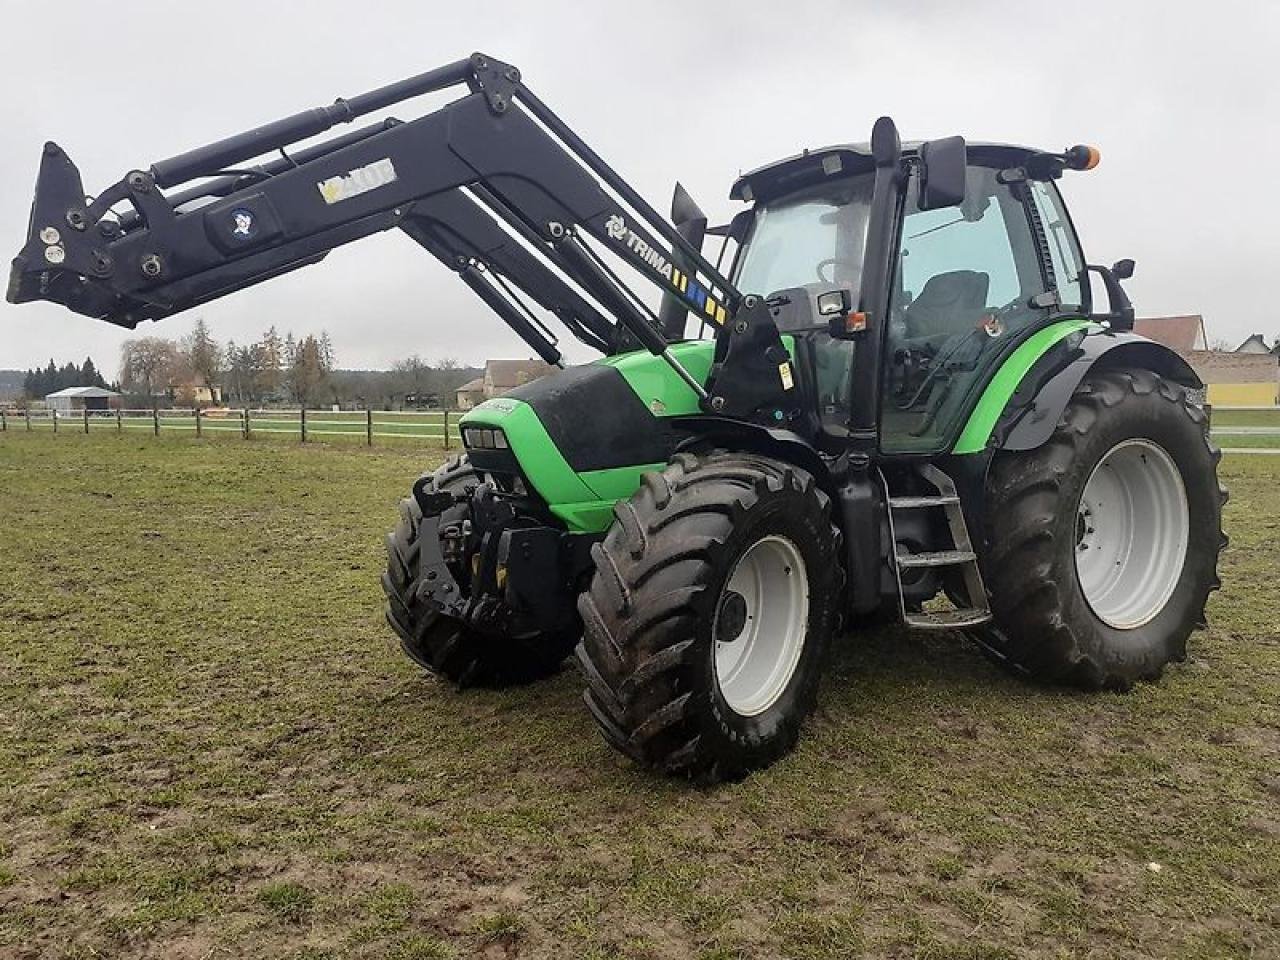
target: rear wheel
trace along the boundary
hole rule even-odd
[[[841,586],[838,531],[831,525],[829,501],[807,472],[786,463],[747,454],[716,453],[705,456],[680,454],[660,473],[647,474],[638,493],[615,508],[616,523],[593,551],[596,570],[590,589],[578,599],[585,630],[577,653],[589,685],[584,698],[607,740],[640,763],[706,781],[737,779],[780,758],[795,744],[802,721],[812,708],[825,651],[837,624]]]
[[[1184,389],[1147,370],[1111,370],[1090,374],[1076,392],[1051,440],[1036,451],[997,454],[988,486],[989,549],[984,566],[996,625],[980,639],[1013,666],[1040,679],[1092,688],[1126,688],[1136,681],[1157,679],[1167,662],[1184,659],[1187,637],[1203,621],[1206,598],[1219,584],[1215,565],[1226,539],[1221,530],[1221,509],[1227,498],[1215,475],[1220,453],[1211,443],[1203,411],[1189,401]]]
[[[419,573],[419,532],[423,514],[414,497],[401,500],[399,525],[387,537],[388,564],[381,581],[387,598],[386,619],[399,637],[405,654],[429,672],[460,685],[497,687],[531,682],[555,673],[577,642],[577,630],[501,637],[475,631],[459,621],[443,615],[418,597]],[[462,456],[436,470],[426,485],[427,492],[461,492],[485,482]],[[466,517],[467,507],[459,503],[441,515],[441,527],[460,522]]]

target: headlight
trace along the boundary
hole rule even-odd
[[[462,430],[463,444],[470,449],[508,449],[508,442],[502,430],[491,428],[467,427]]]

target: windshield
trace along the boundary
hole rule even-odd
[[[826,182],[757,207],[752,228],[739,261],[735,285],[743,292],[767,296],[784,288],[805,287],[828,289],[834,286],[847,287],[856,295],[861,272],[866,229],[874,178],[871,173]]]

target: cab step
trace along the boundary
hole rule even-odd
[[[951,543],[947,549],[915,553],[891,553],[902,621],[909,627],[930,630],[960,630],[979,626],[992,620],[977,558],[954,481],[942,470],[931,464],[923,464],[917,469],[920,479],[937,490],[936,494],[891,495],[886,477],[881,476],[885,489],[890,536],[896,545],[894,514],[898,511],[935,508],[944,509]],[[902,585],[902,570],[958,567],[970,606],[934,611],[908,611]]]
[[[988,623],[993,619],[989,611],[973,608],[938,611],[905,612],[904,621],[908,626],[919,629],[948,630],[963,629]]]
[[[915,509],[935,507],[942,507],[959,504],[959,496],[904,496],[890,498],[889,503],[892,509]]]
[[[976,561],[976,555],[973,551],[965,550],[946,550],[948,551],[926,552],[914,554],[898,554],[897,563],[900,568],[909,568],[953,566]]]

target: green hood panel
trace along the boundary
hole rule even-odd
[[[656,416],[694,415],[701,412],[696,394],[671,368],[664,360],[645,351],[636,351],[596,360],[597,364],[611,366],[619,371],[637,395]],[[670,349],[672,356],[680,363],[701,383],[705,384],[709,376],[715,345],[713,340],[674,343]]]
[[[459,427],[483,426],[501,429],[528,482],[572,532],[601,532],[611,525],[613,504],[632,495],[638,489],[642,473],[662,469],[666,462],[660,461],[600,469],[573,470],[530,402],[510,396],[487,400],[466,413],[459,421]],[[642,350],[595,360],[593,365],[613,367],[653,416],[662,418],[700,414],[697,395],[661,358]],[[709,376],[716,344],[711,340],[697,340],[672,344],[669,351],[698,381],[705,383]],[[789,352],[794,352],[794,337],[786,336],[782,339]],[[607,415],[607,411],[582,410],[582,416]]]
[[[602,532],[611,524],[613,503],[631,495],[639,487],[640,477],[645,471],[662,469],[662,462],[579,473],[575,472],[564,459],[531,406],[523,401],[506,398],[493,398],[465,413],[459,426],[482,426],[500,428],[529,482],[557,516],[574,532]]]

